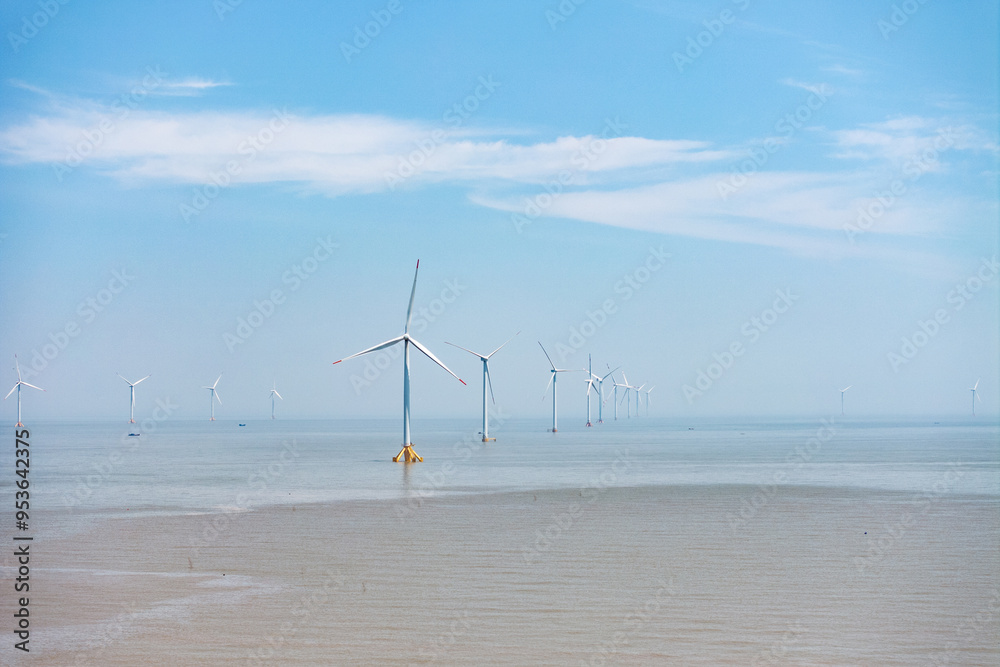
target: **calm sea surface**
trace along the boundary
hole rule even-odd
[[[415,421],[414,439],[423,464],[393,465],[400,437],[397,421],[163,422],[133,438],[126,424],[40,423],[31,427],[32,526],[37,548],[34,659],[39,664],[610,664],[995,665],[1000,657],[1000,426],[980,423],[861,422],[829,417],[812,421],[707,423],[634,418],[588,428],[568,423],[557,435],[545,431],[544,422],[507,420],[490,428],[497,442],[481,444],[474,421]]]

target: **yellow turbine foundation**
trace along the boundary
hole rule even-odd
[[[404,446],[397,456],[393,458],[393,462],[403,462],[405,463],[422,462],[423,458],[416,454],[411,444],[409,444]]]
[[[482,437],[482,442],[487,442],[496,441],[496,438],[494,438],[484,437],[483,439]]]

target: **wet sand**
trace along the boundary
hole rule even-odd
[[[408,664],[979,665],[1000,663],[1000,504],[995,496],[945,496],[927,501],[910,494],[839,488],[786,487],[765,498],[755,486],[680,486],[569,490],[440,497],[417,502],[364,501],[262,508],[247,512],[172,516],[117,516],[96,521],[87,530],[56,540],[38,540],[33,544],[31,665]],[[11,618],[11,596],[4,596],[3,616]]]

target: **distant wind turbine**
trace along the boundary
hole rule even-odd
[[[651,386],[650,388],[645,390],[646,396],[646,415],[648,418],[649,412],[649,406],[650,394],[656,386]]]
[[[124,378],[120,373],[115,373],[121,378],[130,386],[130,418],[129,423],[135,423],[134,418],[134,387],[146,379],[151,376],[148,375],[133,383]]]
[[[975,410],[976,400],[982,401],[978,394],[978,385],[981,379],[980,377],[977,381],[973,388],[969,389],[972,393],[972,406],[973,416],[976,416]]]
[[[211,415],[210,420],[213,421],[215,420],[214,414],[214,410],[215,400],[218,400],[219,404],[222,404],[221,398],[218,394],[216,388],[222,374],[219,376],[213,385],[202,387],[210,390],[211,394],[210,399],[211,411]]]
[[[16,389],[17,393],[17,427],[23,427],[21,420],[21,413],[20,390],[22,385],[42,391],[46,391],[45,390],[36,386],[23,381],[20,375],[19,366],[17,360],[17,354],[14,355],[16,374],[17,372],[18,381],[8,394],[5,396],[4,400],[10,396]]]
[[[592,356],[588,354],[588,377],[585,381],[587,384],[587,418],[586,427],[592,427],[591,416],[591,392],[597,385],[597,383],[601,378],[592,372]]]
[[[415,339],[410,336],[408,332],[410,324],[419,267],[419,259],[416,267],[403,334],[387,341],[332,363],[335,364],[356,357],[390,347],[400,342],[404,343],[403,421],[403,447],[397,456],[393,458],[393,462],[418,462],[423,460],[413,449],[410,431],[410,363],[409,348],[411,344],[463,384],[466,384],[426,348]]]
[[[645,382],[644,384],[633,388],[635,392],[637,399],[637,406],[636,415],[637,419],[640,415],[641,401],[641,393],[645,386]]]
[[[483,406],[482,429],[482,442],[486,442],[495,441],[495,438],[490,438],[488,431],[488,417],[487,388],[488,386],[490,398],[495,402],[488,364],[488,360],[521,332],[519,331],[513,336],[492,352],[486,355],[482,355],[473,351],[455,344],[446,342],[448,344],[468,352],[479,358],[483,364]]]
[[[612,374],[612,378],[614,386],[614,404],[615,408],[614,419],[618,421],[618,408],[620,403],[618,399],[618,388],[622,387],[627,393],[628,389],[627,378],[625,383],[618,383]],[[624,372],[623,377],[624,379]]]
[[[274,420],[275,418],[275,404],[274,400],[276,396],[279,400],[284,400],[277,391],[276,388],[276,382],[273,382],[272,389],[269,394],[271,400],[272,406],[272,410],[271,419]]]
[[[603,406],[605,399],[603,392],[603,382],[616,371],[621,367],[618,367],[612,371],[611,371],[601,378],[597,379],[599,398],[599,416],[598,423],[603,423]],[[617,414],[617,405],[616,407],[616,416]]]
[[[582,371],[582,369],[557,369],[552,362],[547,352],[539,341],[539,345],[549,362],[551,367],[551,375],[550,380],[546,387],[546,394],[550,385],[552,387],[553,395],[553,422],[551,432],[557,432],[557,377],[559,372],[574,372],[578,370]]]
[[[840,391],[841,395],[842,409],[842,417],[844,414],[844,393],[848,390],[854,386],[852,385],[851,385],[841,390]]]
[[[622,400],[624,403],[627,397],[627,408],[626,415],[629,419],[631,415],[631,391],[637,391],[641,388],[628,384],[627,376],[623,373],[624,384],[620,385],[625,389],[625,395]]]

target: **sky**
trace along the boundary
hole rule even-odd
[[[446,341],[485,354],[517,334],[490,362],[497,407],[509,417],[547,420],[549,367],[539,341],[560,368],[592,370],[650,388],[649,415],[685,419],[840,415],[841,388],[851,417],[967,418],[978,381],[977,414],[995,420],[1000,412],[1000,310],[998,252],[998,8],[994,2],[795,2],[631,0],[467,2],[205,0],[178,2],[35,0],[0,4],[0,289],[4,391],[15,384],[15,353],[25,380],[47,390],[22,389],[25,420],[127,419],[129,380],[152,376],[136,388],[138,419],[167,404],[177,418],[208,418],[210,386],[221,373],[217,419],[268,418],[272,384],[283,395],[276,411],[283,418],[399,417],[403,361],[387,353],[331,363],[402,333],[416,262],[420,260],[411,333],[469,385],[464,386],[417,352],[412,360],[413,416],[479,418],[482,363]],[[560,422],[586,421],[586,372],[559,379]],[[13,395],[0,408],[7,422],[17,414]]]

